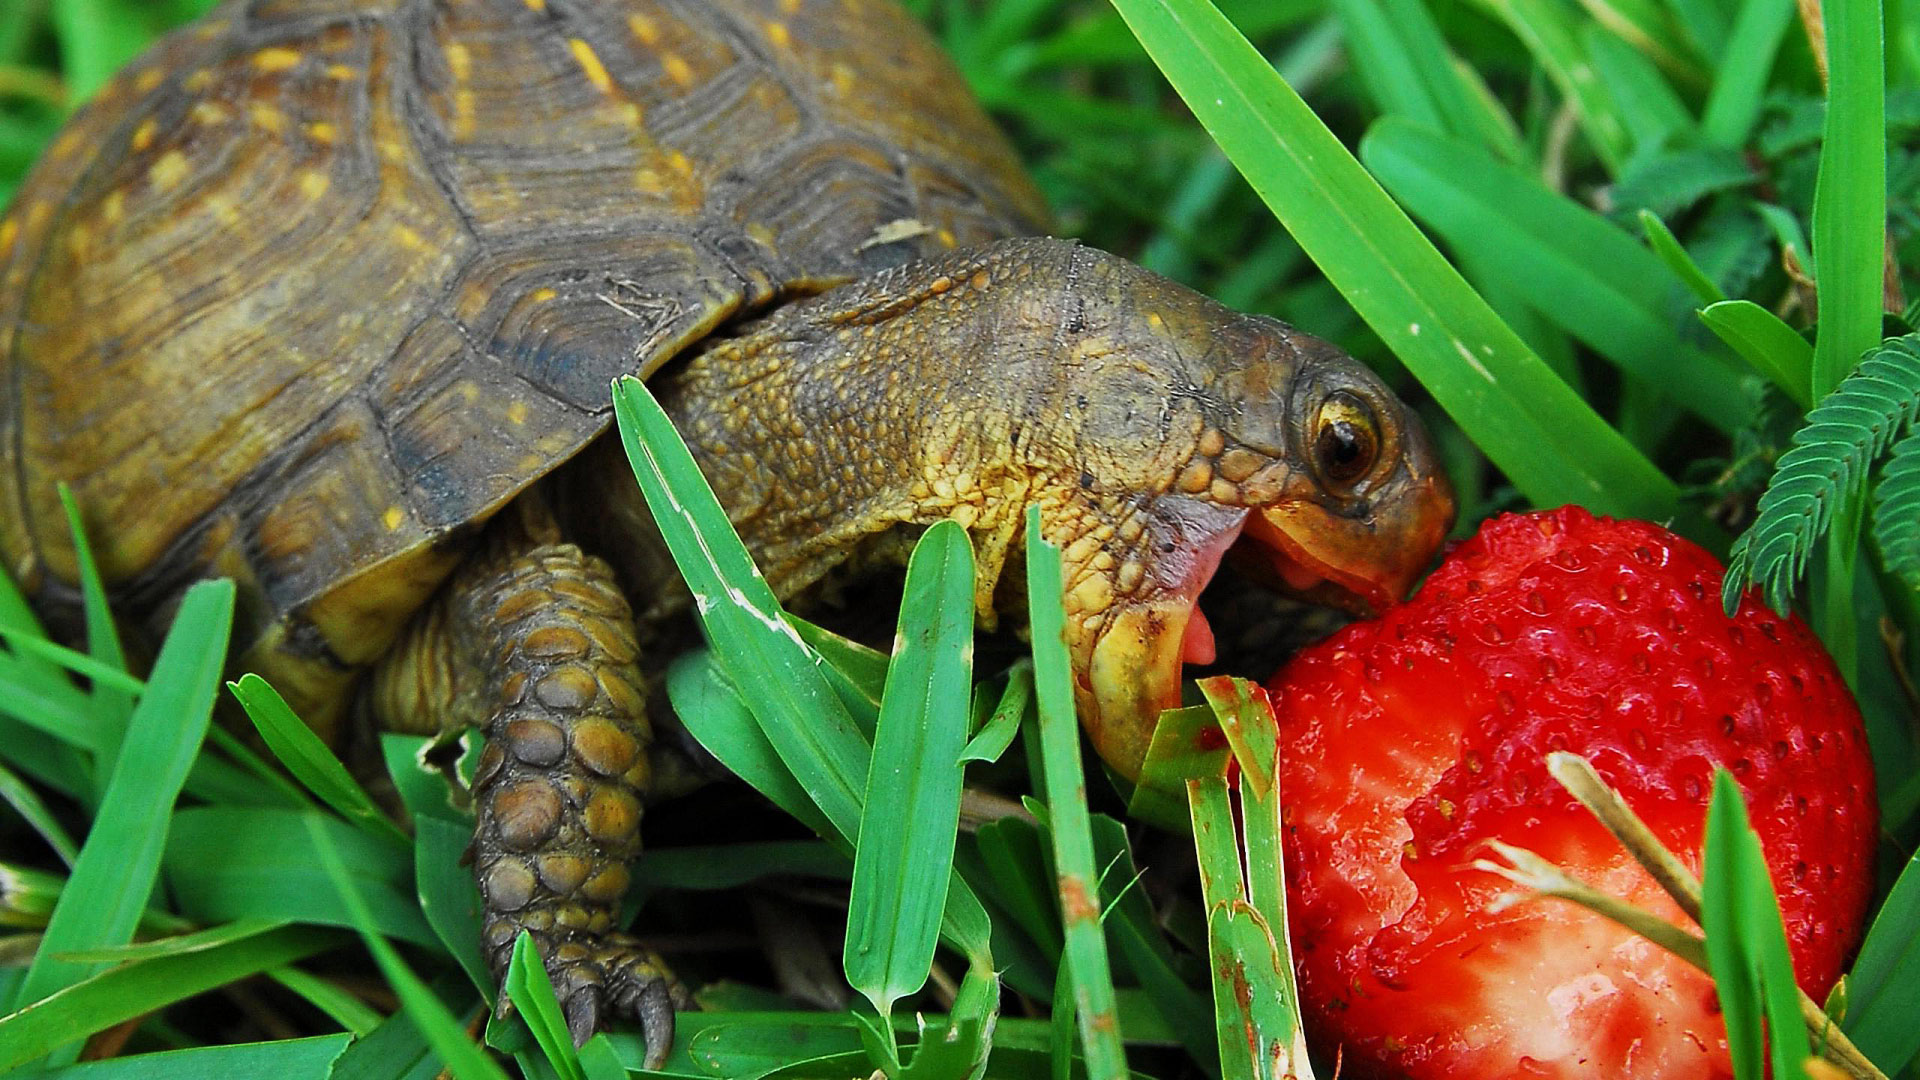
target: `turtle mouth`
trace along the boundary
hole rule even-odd
[[[1180,706],[1186,667],[1215,665],[1220,656],[1214,630],[1198,602],[1229,556],[1243,576],[1295,599],[1360,615],[1376,614],[1405,596],[1419,567],[1378,558],[1378,540],[1329,523],[1330,515],[1316,506],[1265,506],[1203,535],[1186,534],[1185,543],[1165,557],[1160,585],[1153,595],[1135,600],[1114,611],[1094,643],[1081,690],[1090,732],[1103,757],[1124,775],[1136,778],[1161,711]]]

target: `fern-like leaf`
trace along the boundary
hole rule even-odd
[[[1898,576],[1912,588],[1920,591],[1920,431],[1906,435],[1895,447],[1875,493],[1874,536],[1888,571]]]
[[[1861,480],[1870,465],[1920,413],[1920,334],[1885,341],[1808,414],[1807,422],[1795,435],[1760,500],[1755,523],[1734,545],[1723,590],[1723,602],[1732,614],[1747,580],[1761,586],[1770,605],[1784,614],[1793,586],[1801,575],[1810,552],[1838,510],[1858,495]]]

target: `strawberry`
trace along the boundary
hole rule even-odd
[[[1492,913],[1488,905],[1512,886],[1470,865],[1492,837],[1534,850],[1592,884],[1690,926],[1656,885],[1545,771],[1543,756],[1556,749],[1584,754],[1662,841],[1696,870],[1714,766],[1730,768],[1743,791],[1775,880],[1799,981],[1819,1001],[1856,944],[1870,893],[1876,814],[1872,772],[1858,709],[1816,638],[1798,620],[1776,617],[1752,593],[1733,619],[1720,609],[1722,567],[1699,547],[1651,523],[1604,519],[1573,508],[1496,518],[1449,555],[1415,598],[1301,653],[1269,684],[1280,719],[1290,913],[1304,1009],[1325,1050],[1341,1052],[1348,1075],[1427,1077],[1730,1077],[1724,1027],[1709,978],[1616,925],[1561,900],[1539,900]]]

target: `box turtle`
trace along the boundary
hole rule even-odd
[[[1007,564],[1026,505],[1037,503],[1066,560],[1068,633],[1082,718],[1099,753],[1122,774],[1137,770],[1158,709],[1176,701],[1182,662],[1211,660],[1212,638],[1194,599],[1241,534],[1277,580],[1312,598],[1378,606],[1402,595],[1450,525],[1451,496],[1418,420],[1363,366],[1271,319],[1241,315],[1107,254],[1044,236],[1043,202],[947,60],[893,0],[234,0],[158,44],[106,87],[53,143],[0,224],[0,555],[46,611],[73,604],[77,567],[55,486],[71,483],[107,581],[128,617],[159,624],[195,578],[230,576],[241,590],[235,666],[263,672],[323,734],[355,716],[407,731],[484,730],[473,854],[491,963],[500,970],[522,928],[540,945],[577,1039],[616,1017],[641,1020],[655,1059],[667,1049],[676,989],[658,961],[614,924],[652,775],[640,642],[685,597],[611,439],[609,379],[638,372],[652,381],[775,590],[790,597],[834,574],[895,562],[927,523],[954,518],[973,536],[982,619],[1021,607]]]

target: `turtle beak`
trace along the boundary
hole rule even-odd
[[[1437,472],[1413,484],[1398,496],[1396,512],[1355,518],[1339,516],[1308,500],[1288,501],[1264,507],[1249,520],[1245,536],[1260,549],[1247,554],[1255,561],[1265,560],[1286,592],[1301,599],[1363,615],[1376,615],[1405,598],[1442,543],[1454,517],[1454,498],[1444,475]]]

